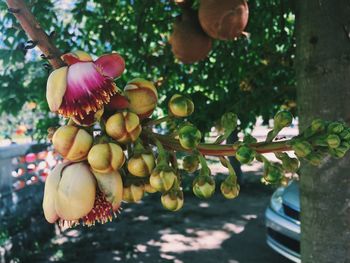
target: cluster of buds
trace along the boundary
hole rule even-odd
[[[119,211],[123,201],[129,203],[138,202],[147,194],[160,193],[160,200],[165,209],[176,211],[184,206],[183,182],[182,177],[188,172],[196,175],[192,183],[193,194],[200,198],[209,198],[214,195],[216,188],[215,178],[212,174],[206,160],[206,155],[218,157],[224,167],[228,168],[228,175],[219,187],[224,198],[232,199],[238,196],[240,189],[234,169],[224,156],[234,156],[243,164],[250,164],[254,159],[264,163],[264,181],[268,183],[282,183],[285,173],[296,173],[299,168],[299,159],[303,158],[314,164],[318,164],[327,154],[339,158],[343,157],[350,147],[350,130],[344,123],[316,120],[300,135],[290,140],[276,141],[275,138],[282,129],[291,125],[293,118],[289,112],[285,111],[278,112],[274,119],[274,127],[268,134],[265,142],[259,142],[248,133],[244,139],[233,144],[223,144],[230,134],[236,129],[238,118],[234,113],[225,113],[220,120],[223,133],[212,143],[205,143],[201,132],[186,119],[194,112],[194,103],[186,95],[174,94],[168,102],[168,115],[157,119],[150,118],[158,102],[157,90],[151,81],[139,78],[129,81],[122,92],[113,81],[123,73],[125,65],[123,58],[117,54],[104,55],[94,61],[86,52],[78,51],[63,55],[67,66],[54,70],[49,77],[47,84],[47,98],[50,109],[65,117],[69,118],[66,125],[50,130],[50,136],[54,149],[63,157],[63,162],[53,169],[46,181],[43,205],[44,213],[48,222],[58,222],[71,226],[81,223],[85,225],[93,225],[97,222],[105,223],[111,220]],[[173,127],[171,132],[156,134],[154,127],[164,122]],[[182,162],[184,171],[179,170],[176,152],[187,152]],[[272,163],[264,157],[264,153],[274,152],[280,163]],[[294,151],[297,158],[290,157],[286,151]]]

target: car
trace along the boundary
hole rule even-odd
[[[273,194],[270,200],[270,203],[265,212],[265,220],[267,231],[267,243],[271,248],[285,257],[295,262],[301,262],[300,255],[300,235],[301,231],[300,222],[300,208],[299,185],[298,181],[291,181],[287,187],[279,187]]]

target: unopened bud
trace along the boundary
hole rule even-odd
[[[274,120],[274,125],[277,129],[281,129],[285,127],[287,127],[291,125],[293,120],[293,115],[288,111],[282,110],[284,111],[280,111],[275,115]]]
[[[319,166],[322,162],[323,158],[322,154],[318,153],[312,153],[310,154],[306,157],[306,160],[311,164],[315,166]]]
[[[342,123],[338,122],[333,122],[328,125],[327,130],[329,133],[333,133],[340,134],[344,129],[344,125]]]
[[[324,120],[320,119],[316,119],[312,121],[311,125],[311,129],[313,133],[317,133],[325,130],[326,126],[326,124]]]
[[[236,129],[237,125],[237,119],[238,121],[237,115],[231,112],[226,112],[221,118],[221,123],[222,127],[226,130],[234,131]]]
[[[330,148],[335,148],[339,147],[339,146],[341,142],[340,138],[338,138],[340,137],[334,134],[331,134],[327,136],[327,143]]]
[[[311,153],[313,149],[311,144],[305,141],[297,141],[293,143],[292,147],[295,152],[295,153],[297,156],[302,158],[305,157]]]
[[[239,147],[235,155],[238,161],[242,164],[247,164],[253,161],[255,157],[255,153],[252,149],[247,146],[243,145],[244,146]]]
[[[193,173],[198,169],[199,165],[199,161],[197,156],[193,155],[189,156],[184,157],[183,162],[183,169],[190,173]]]
[[[160,166],[162,167],[156,167],[153,171],[150,177],[150,185],[155,189],[160,192],[165,192],[171,189],[171,188],[174,184],[175,180],[177,180],[176,174],[172,168],[168,166],[164,167]]]
[[[169,111],[176,117],[187,117],[193,113],[194,109],[194,105],[192,101],[188,98],[184,96],[179,94],[174,94],[176,95],[173,95],[168,104]]]
[[[191,125],[186,125],[179,130],[179,141],[182,147],[186,149],[193,149],[197,147],[197,146],[200,142],[202,136],[201,133],[195,126]]]
[[[265,165],[264,175],[264,179],[267,183],[274,184],[278,183],[281,180],[282,176],[281,169],[275,165],[270,164],[266,166]]]
[[[161,202],[164,208],[165,208],[171,211],[177,211],[183,207],[184,201],[184,196],[182,191],[178,190],[170,190],[169,192],[165,193],[161,196]]]
[[[144,190],[143,185],[138,185],[132,184],[129,186],[127,186],[123,188],[123,201],[133,203],[133,202],[137,202],[141,200],[144,194]]]
[[[237,197],[239,195],[240,187],[239,185],[234,183],[228,178],[226,180],[222,182],[220,188],[221,192],[225,198],[229,199],[233,199]]]
[[[193,192],[197,197],[202,198],[209,198],[214,194],[215,190],[215,180],[210,176],[204,176],[200,175],[195,178],[193,182]]]

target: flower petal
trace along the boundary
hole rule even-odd
[[[125,68],[125,62],[123,58],[118,54],[116,53],[112,53],[114,54],[107,54],[100,57],[94,62],[101,70],[103,75],[113,78],[113,79],[119,77],[123,72]]]
[[[67,88],[60,108],[59,113],[65,116],[79,116],[82,118],[91,111],[95,112],[102,108],[104,104],[108,103],[111,97],[116,91],[116,87],[112,80],[108,77],[103,76],[93,62],[79,62],[69,66],[67,77]]]

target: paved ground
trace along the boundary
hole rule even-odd
[[[116,221],[93,228],[78,228],[66,231],[60,234],[39,254],[35,256],[34,262],[47,262],[52,261],[63,262],[176,262],[226,263],[291,263],[277,254],[268,247],[265,242],[265,231],[263,214],[273,190],[261,184],[256,173],[249,173],[247,182],[242,189],[241,194],[236,200],[225,200],[219,193],[206,202],[193,197],[189,192],[186,196],[185,207],[179,212],[173,213],[165,211],[160,204],[158,195],[147,196],[141,204],[125,204],[123,212]]]

